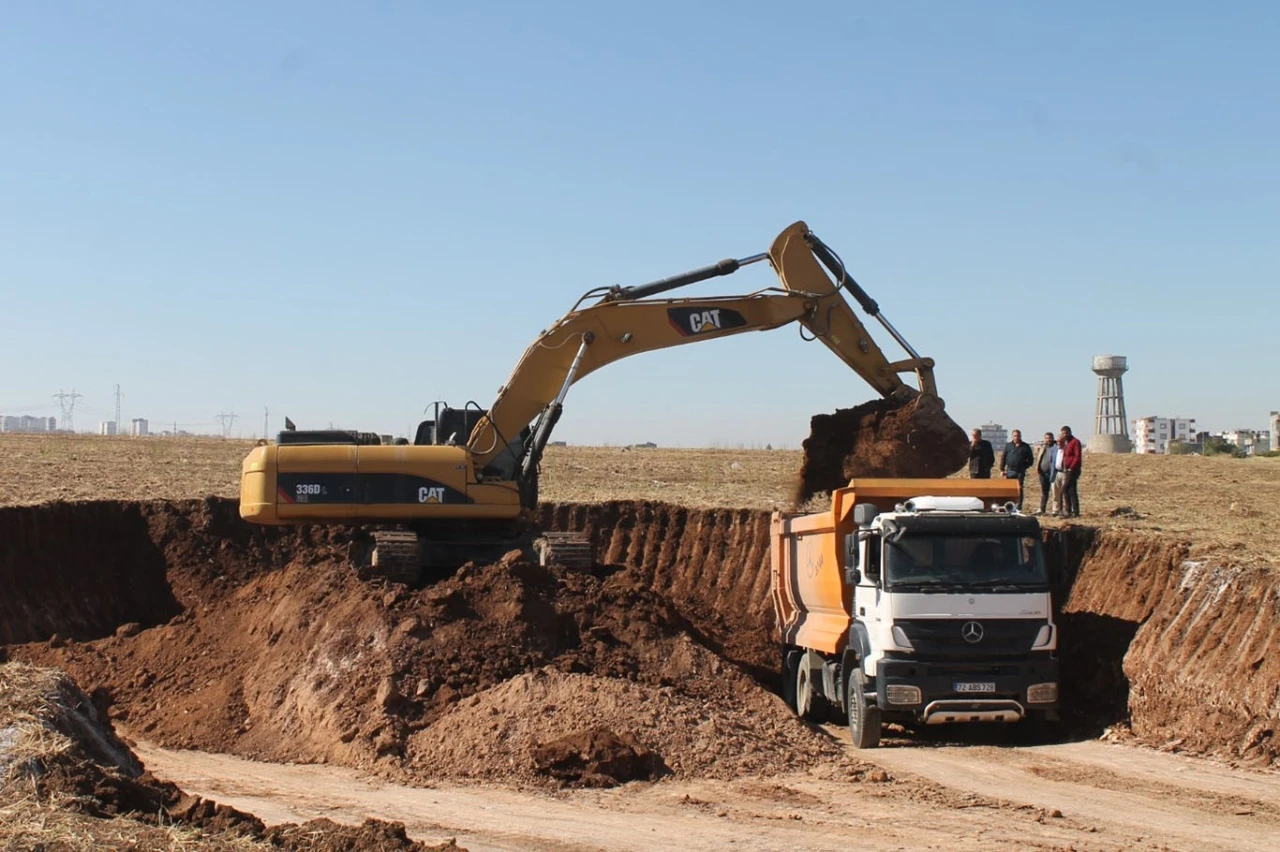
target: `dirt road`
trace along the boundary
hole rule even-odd
[[[877,781],[878,774],[845,778],[830,767],[764,780],[665,783],[552,794],[492,787],[443,784],[427,788],[398,786],[342,768],[259,763],[222,755],[169,751],[139,742],[138,753],[153,772],[193,792],[255,813],[269,823],[324,817],[351,824],[367,817],[403,821],[414,838],[435,842],[452,837],[469,850],[717,850],[926,849],[1223,850],[1272,849],[1280,847],[1280,773],[1255,773],[1206,761],[1124,746],[1087,742],[1041,747],[935,746],[899,743],[856,755],[884,767],[890,779]]]

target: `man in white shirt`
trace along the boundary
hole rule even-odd
[[[1057,478],[1056,474],[1057,466],[1058,449],[1052,432],[1046,432],[1043,440],[1036,448],[1033,466],[1037,471],[1039,477],[1041,490],[1041,498],[1039,514],[1043,515],[1051,498],[1056,512],[1060,510],[1061,497],[1056,487]]]

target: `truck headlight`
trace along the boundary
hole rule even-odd
[[[912,644],[901,626],[893,625],[891,632],[892,637],[896,646],[903,649],[913,650]]]
[[[1045,624],[1040,629],[1033,643],[1033,648],[1042,648],[1051,644],[1054,638],[1054,628],[1052,624]]]
[[[1028,704],[1051,703],[1058,701],[1058,685],[1055,681],[1046,683],[1034,684],[1028,687],[1027,692],[1027,700]]]
[[[886,696],[888,703],[900,705],[913,705],[921,703],[922,695],[920,688],[910,685],[888,684],[886,688]]]

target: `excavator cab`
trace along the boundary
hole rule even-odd
[[[459,409],[438,402],[431,405],[434,409],[433,419],[423,421],[419,424],[413,444],[418,446],[433,445],[458,445],[465,444],[476,424],[488,414],[488,410],[473,406]]]
[[[347,430],[328,429],[330,430],[283,430],[277,434],[277,443],[281,445],[327,445],[331,444],[364,446],[369,445],[379,445],[383,443],[381,436],[376,433]]]

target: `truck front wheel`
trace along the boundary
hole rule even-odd
[[[847,688],[846,703],[849,729],[854,747],[860,749],[878,748],[881,735],[881,712],[879,706],[869,705],[865,697],[867,678],[860,668],[856,668],[846,679]]]

